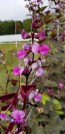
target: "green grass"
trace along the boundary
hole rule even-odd
[[[18,43],[18,44],[16,48],[16,44],[11,43],[13,44],[0,44],[0,50],[3,51],[4,55],[4,56],[2,59],[0,56],[0,60],[3,59],[5,59],[6,64],[7,68],[7,70],[11,70],[15,65],[18,65],[18,58],[15,56],[11,56],[11,52],[14,52],[16,55],[17,49],[17,48],[20,49],[22,48],[23,42],[22,42]],[[5,70],[4,64],[3,66],[0,62],[0,94],[3,87],[3,90],[5,90],[6,83],[7,79],[6,68]],[[2,85],[2,88],[1,87]]]
[[[16,43],[12,43],[10,44],[0,44],[0,50],[4,50],[2,51],[7,52],[11,50],[16,50],[17,48],[16,47]],[[18,43],[17,47],[20,48],[22,47],[23,42],[19,42],[21,43]]]

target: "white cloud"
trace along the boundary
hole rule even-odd
[[[26,2],[23,0],[0,0],[0,20],[13,20],[11,19],[16,20],[21,20],[25,19],[27,14],[28,14],[28,10],[25,8]],[[45,0],[44,3],[44,5],[48,5],[48,0]]]

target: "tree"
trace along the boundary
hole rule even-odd
[[[26,31],[30,32],[31,30],[31,24],[32,20],[29,18],[30,19],[25,19],[23,22],[23,27]]]

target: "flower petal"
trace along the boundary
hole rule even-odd
[[[41,76],[44,74],[44,71],[40,66],[36,71],[35,75],[40,77]]]

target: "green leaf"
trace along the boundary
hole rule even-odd
[[[38,124],[34,122],[32,128],[32,134],[45,134],[44,128],[42,126],[38,126]]]
[[[62,107],[60,103],[57,99],[53,99],[53,101],[52,102],[56,110],[61,110]]]
[[[44,86],[53,87],[57,87],[57,83],[55,81],[49,80],[44,80]]]
[[[62,111],[56,111],[57,114],[62,115],[65,113]]]
[[[45,93],[44,94],[43,92],[42,97],[41,103],[45,105],[47,101],[50,101],[50,96]]]
[[[11,112],[9,110],[6,112],[8,116],[9,114],[10,116]]]

